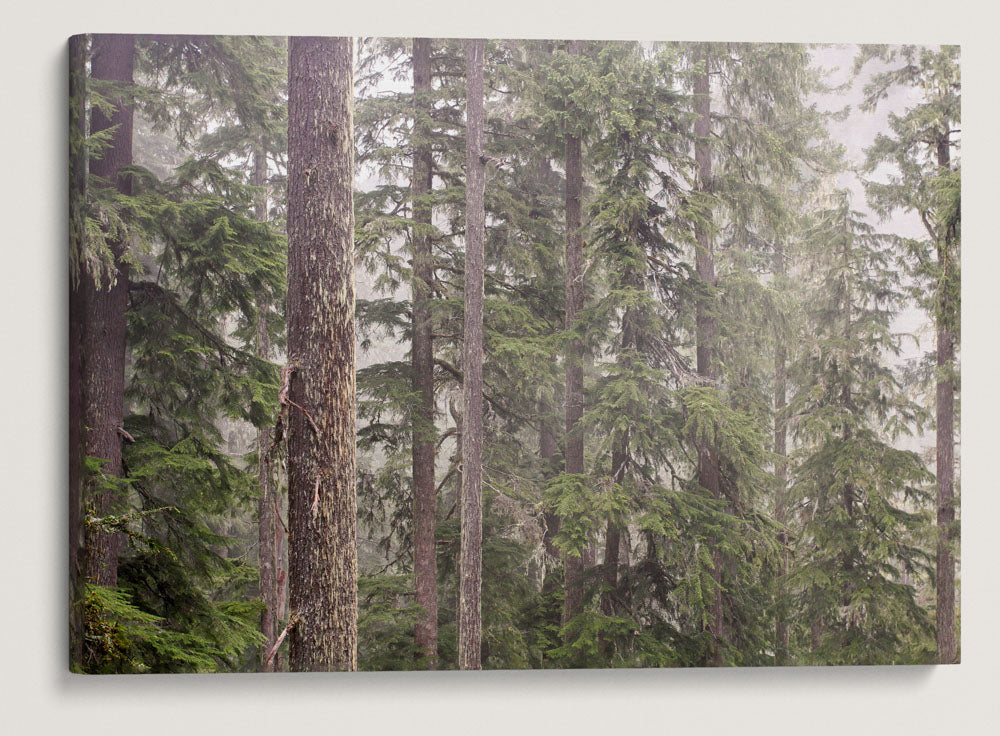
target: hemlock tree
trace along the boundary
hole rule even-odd
[[[288,338],[290,389],[287,400],[289,487],[289,604],[292,623],[289,664],[293,671],[357,669],[357,580],[355,454],[355,361],[353,245],[353,41],[349,38],[292,38],[289,43]]]
[[[896,85],[922,90],[920,101],[900,115],[889,114],[889,134],[879,134],[868,151],[864,169],[871,175],[884,163],[892,167],[887,179],[874,179],[864,182],[870,207],[885,219],[898,210],[917,212],[927,233],[927,241],[907,239],[909,265],[919,303],[934,319],[936,330],[936,352],[934,359],[937,500],[936,601],[937,662],[945,664],[957,662],[959,637],[955,620],[955,559],[959,537],[956,519],[955,464],[955,394],[959,373],[954,351],[959,340],[960,290],[960,203],[961,163],[951,150],[958,149],[961,115],[959,48],[953,45],[935,48],[864,46],[855,63],[857,72],[872,58],[890,66],[889,70],[875,73],[865,87],[865,107],[873,111]]]
[[[465,304],[463,362],[463,427],[461,512],[460,591],[458,619],[459,647],[459,665],[461,669],[481,669],[482,516],[483,382],[483,320],[485,216],[484,209],[485,163],[483,159],[484,89],[483,75],[485,40],[469,40],[466,45],[467,65],[466,243],[464,300]]]
[[[930,631],[927,613],[917,602],[914,587],[903,582],[904,573],[928,572],[927,556],[918,543],[928,474],[917,454],[892,447],[891,441],[918,424],[920,408],[906,397],[894,372],[882,356],[899,354],[900,338],[889,326],[901,303],[900,275],[892,269],[892,240],[876,235],[849,206],[846,192],[833,194],[832,207],[816,212],[806,235],[808,277],[813,288],[805,350],[793,367],[796,389],[788,404],[795,438],[800,442],[791,490],[803,511],[792,581],[796,601],[793,619],[810,623],[811,651],[804,661],[831,664],[882,664],[911,662],[919,656],[920,637]]]

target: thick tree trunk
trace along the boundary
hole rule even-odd
[[[482,390],[485,213],[484,208],[485,169],[483,159],[484,91],[483,71],[485,42],[481,39],[467,41],[467,118],[465,303],[463,381],[464,411],[462,507],[461,516],[461,569],[459,623],[459,665],[461,669],[481,669],[482,448],[483,436]]]
[[[356,450],[353,204],[353,39],[293,37],[289,40],[288,198],[288,359],[294,370],[291,385],[288,419],[290,610],[294,626],[290,635],[290,668],[294,671],[357,670]]]
[[[775,499],[775,521],[783,527],[788,523],[787,496],[787,420],[785,415],[787,400],[787,353],[783,336],[778,333],[775,354],[774,381],[774,451],[776,456],[775,469],[776,488]],[[789,651],[790,631],[785,616],[783,597],[779,591],[779,599],[777,605],[775,627],[775,663],[779,665],[787,664]],[[782,579],[789,573],[789,536],[784,530],[779,533],[780,552],[779,573]],[[782,280],[785,275],[785,264],[782,246],[777,245],[775,255],[775,277]]]
[[[575,328],[584,303],[584,277],[582,225],[582,140],[572,130],[566,134],[565,147],[566,188],[565,193],[566,241],[566,293],[565,316],[567,331]],[[583,416],[583,369],[584,345],[580,338],[572,338],[566,360],[566,396],[565,417],[566,429],[565,472],[569,474],[584,474],[584,436],[577,426]],[[584,557],[566,554],[564,558],[565,594],[562,620],[564,625],[579,612],[582,602],[581,578],[584,564]],[[579,42],[570,42],[569,53],[580,53]]]
[[[87,36],[77,34],[69,40],[70,149],[69,153],[70,171],[70,241],[69,245],[71,254],[69,288],[68,353],[69,449],[69,518],[68,539],[69,579],[70,665],[79,664],[82,659],[82,618],[79,555],[81,536],[82,465],[83,459],[82,434],[83,430],[81,380],[82,302],[80,289],[84,276],[80,271],[84,242],[83,207],[86,193],[87,159],[85,143],[86,129],[86,70]]]
[[[115,260],[116,273],[98,278],[100,288],[95,288],[95,273],[84,274],[80,287],[80,304],[82,308],[81,381],[85,454],[105,461],[101,469],[112,485],[122,474],[122,437],[118,431],[123,427],[126,350],[126,313],[128,297],[129,269],[123,257],[128,247],[127,242],[111,242],[110,246]],[[118,99],[110,119],[96,106],[91,109],[91,134],[114,128],[110,147],[90,163],[91,174],[105,180],[124,194],[132,193],[131,179],[118,175],[121,168],[132,164],[133,107],[128,100]],[[135,44],[133,35],[100,35],[93,36],[92,78],[132,84]],[[117,583],[118,556],[125,542],[121,533],[110,533],[88,526],[85,532],[85,576],[89,582],[113,588]],[[85,507],[99,517],[123,511],[124,490],[112,487],[103,487],[97,476],[87,481]]]
[[[958,654],[958,640],[955,622],[955,561],[953,547],[955,538],[954,483],[954,339],[953,328],[956,312],[951,294],[954,265],[950,232],[941,232],[938,238],[939,283],[937,287],[936,334],[937,341],[936,352],[937,381],[936,390],[936,457],[938,538],[936,556],[936,626],[937,662],[943,664],[956,663]],[[943,170],[950,168],[950,137],[945,133],[937,148],[938,167]]]
[[[278,600],[277,574],[278,564],[276,553],[278,529],[276,490],[273,486],[267,454],[271,444],[266,430],[258,430],[258,479],[260,495],[258,503],[258,554],[261,596],[264,608],[261,614],[260,629],[265,639],[261,649],[261,666],[267,671],[275,671],[276,661],[267,662],[267,657],[277,637],[276,632]],[[254,210],[255,219],[260,222],[267,222],[267,160],[265,151],[259,147],[254,153],[253,185],[257,188]],[[261,312],[257,321],[257,356],[264,360],[270,360],[270,342],[267,327],[266,312],[269,306],[259,299],[258,308]]]
[[[702,47],[702,56],[705,68],[695,81],[695,156],[698,173],[698,191],[707,194],[712,191],[712,169],[711,148],[708,140],[711,133],[710,76],[708,66],[710,62],[709,46],[705,43]],[[713,357],[717,327],[713,309],[707,298],[698,301],[696,312],[697,373],[710,382],[716,378]],[[716,544],[713,552],[714,578],[719,587],[713,597],[710,607],[713,622],[708,626],[714,642],[709,657],[711,664],[722,665],[722,649],[725,638],[722,585],[723,562],[721,553]],[[715,289],[716,283],[712,234],[709,227],[699,222],[696,226],[696,272],[705,289]],[[720,473],[718,456],[714,448],[701,444],[698,448],[698,483],[715,498],[720,498]]]
[[[419,405],[413,420],[412,443],[413,516],[414,532],[414,566],[416,601],[422,611],[415,626],[415,641],[432,669],[436,666],[437,648],[436,523],[437,503],[435,488],[435,399],[434,394],[432,324],[430,306],[433,260],[431,239],[428,233],[432,220],[432,207],[428,201],[433,181],[430,133],[431,53],[430,39],[416,37],[413,41],[413,69],[414,103],[412,205],[414,226],[411,235],[413,254],[413,276],[411,282],[413,321],[411,360],[414,392],[419,396]]]

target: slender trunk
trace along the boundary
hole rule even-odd
[[[557,437],[552,427],[551,422],[553,408],[547,399],[539,399],[539,455],[543,468],[543,477],[546,481],[553,476],[553,463],[558,451]],[[559,551],[555,544],[554,539],[559,530],[559,516],[551,511],[544,511],[543,516],[544,525],[543,544],[546,553],[550,558],[559,559]]]
[[[786,369],[787,353],[783,335],[779,333],[776,337],[774,376],[774,439],[776,492],[775,497],[775,520],[783,528],[779,535],[779,543],[781,547],[779,565],[779,594],[777,603],[775,627],[775,663],[779,665],[787,664],[789,653],[790,630],[786,621],[782,590],[784,577],[789,573],[789,537],[784,528],[788,523],[787,500],[787,420],[785,415],[787,400],[787,373]],[[778,281],[784,278],[786,273],[783,247],[778,245],[775,252],[775,277]]]
[[[261,648],[261,665],[267,671],[274,671],[275,661],[265,662],[276,639],[277,609],[277,580],[276,537],[278,533],[277,514],[277,500],[274,496],[276,489],[272,487],[271,473],[267,458],[270,443],[267,431],[260,429],[258,433],[258,479],[260,495],[258,503],[258,553],[261,597],[265,609],[261,612],[260,629],[265,640]],[[256,190],[254,208],[255,219],[260,222],[267,222],[267,162],[265,150],[258,148],[254,152],[254,165],[252,182]],[[270,359],[270,344],[267,326],[267,312],[269,307],[262,299],[258,299],[257,338],[257,356],[265,361]]]
[[[482,446],[483,438],[482,394],[484,267],[485,216],[484,209],[485,169],[483,159],[484,89],[483,73],[485,42],[481,38],[467,42],[466,252],[465,265],[465,301],[463,387],[464,399],[463,474],[461,530],[461,567],[459,625],[459,664],[461,669],[481,669]]]
[[[120,241],[109,243],[115,261],[115,272],[109,275],[86,274],[81,284],[82,330],[81,357],[81,381],[85,455],[104,460],[101,473],[108,478],[103,484],[99,476],[88,478],[85,504],[98,518],[123,510],[124,491],[114,485],[122,475],[122,437],[118,431],[123,428],[126,349],[126,313],[128,298],[129,271],[127,261],[122,260],[129,244]],[[132,194],[131,178],[118,175],[121,168],[132,164],[133,107],[127,99],[117,99],[110,119],[96,105],[91,112],[91,133],[98,133],[114,127],[110,147],[90,163],[91,174],[104,180],[124,194]],[[94,79],[132,84],[135,49],[134,35],[94,35],[91,73]],[[88,525],[85,531],[85,574],[88,581],[111,588],[117,584],[118,556],[124,545],[123,534],[107,532]]]
[[[565,147],[566,188],[565,193],[566,241],[566,293],[565,316],[567,331],[576,328],[579,314],[584,304],[584,276],[582,226],[582,140],[572,129],[566,134]],[[584,346],[581,338],[573,337],[570,342],[566,363],[566,397],[565,418],[566,428],[565,473],[570,474],[584,474],[584,436],[577,426],[583,416],[583,364]],[[566,554],[564,559],[565,593],[562,621],[566,623],[578,613],[582,604],[581,578],[584,564],[583,556]],[[569,53],[580,53],[579,42],[570,42]],[[570,120],[572,125],[573,116],[571,108]]]
[[[415,599],[422,610],[415,627],[415,641],[431,669],[436,666],[437,652],[436,524],[437,502],[435,487],[435,449],[433,352],[430,298],[433,267],[431,238],[428,233],[432,220],[432,207],[428,201],[432,188],[432,156],[430,134],[431,56],[430,39],[414,38],[413,43],[413,79],[414,103],[412,205],[414,223],[411,238],[413,253],[413,276],[411,281],[413,324],[411,353],[413,385],[419,404],[414,416],[412,435],[412,457]]]
[[[288,411],[289,525],[289,585],[291,617],[295,623],[290,636],[290,668],[294,671],[357,670],[356,452],[353,203],[353,39],[293,37],[289,41],[288,186],[288,359],[293,371]]]
[[[957,315],[951,294],[954,271],[951,232],[944,231],[938,235],[938,249],[939,279],[937,287],[936,334],[937,341],[936,358],[937,375],[936,396],[936,457],[938,538],[936,556],[936,576],[937,582],[936,623],[937,661],[942,664],[956,663],[958,654],[958,639],[955,621],[955,563],[953,546],[955,538],[954,481],[954,321]],[[945,132],[937,147],[938,167],[942,170],[950,169],[950,140]]]
[[[70,172],[70,259],[68,340],[69,458],[69,518],[68,541],[69,569],[69,621],[70,665],[79,664],[82,659],[82,617],[79,560],[82,486],[82,432],[81,357],[82,323],[81,277],[80,268],[84,246],[83,207],[86,193],[87,159],[85,142],[86,134],[86,68],[87,36],[77,34],[69,40]]]
[[[707,196],[712,191],[712,160],[709,139],[711,132],[710,79],[709,70],[710,56],[708,43],[701,48],[704,68],[695,81],[695,156],[698,173],[698,190]],[[711,299],[707,296],[698,302],[696,311],[697,373],[709,382],[716,378],[713,356],[717,328]],[[710,604],[712,622],[709,627],[713,642],[709,657],[710,664],[719,665],[723,662],[722,648],[726,638],[724,621],[722,585],[723,560],[717,539],[713,541],[713,576],[718,587]],[[696,272],[706,291],[716,287],[713,241],[710,226],[699,222],[696,226]],[[720,473],[718,456],[714,448],[703,444],[698,447],[698,483],[715,498],[720,498]]]

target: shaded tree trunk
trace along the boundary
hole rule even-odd
[[[291,632],[289,661],[292,671],[357,670],[356,452],[353,203],[353,39],[345,38],[292,37],[289,41],[288,212],[288,359],[294,371],[289,399],[302,408],[288,406],[289,528],[289,579],[290,613],[295,624]]]
[[[573,330],[577,326],[578,316],[584,305],[584,277],[582,223],[582,142],[580,137],[571,131],[566,134],[565,149],[566,187],[565,192],[566,242],[566,292],[565,317],[567,330]],[[582,339],[575,337],[570,342],[566,361],[565,452],[565,473],[570,474],[584,474],[584,436],[577,426],[583,416],[583,367],[584,347]],[[564,624],[579,612],[582,602],[581,578],[584,564],[584,557],[564,554],[565,593],[562,620]],[[580,53],[579,42],[573,41],[569,47],[569,53]]]
[[[704,69],[695,80],[694,103],[696,118],[694,128],[698,191],[708,195],[712,190],[712,161],[709,140],[711,132],[710,75],[709,71],[710,55],[708,43],[701,47]],[[696,312],[697,374],[713,382],[717,375],[713,364],[717,327],[710,297],[699,299]],[[709,628],[714,643],[709,658],[711,664],[722,665],[722,648],[725,638],[722,585],[723,581],[723,559],[716,540],[713,546],[713,576],[718,586],[710,606],[712,621]],[[713,240],[709,225],[699,222],[696,226],[696,273],[705,289],[712,290],[716,285]],[[719,459],[714,448],[700,443],[698,447],[698,483],[715,498],[721,498]]]
[[[466,233],[464,352],[463,375],[464,410],[462,506],[461,513],[461,566],[459,624],[459,665],[461,669],[481,669],[482,448],[483,436],[482,391],[485,212],[484,208],[485,169],[483,159],[484,89],[483,72],[485,43],[483,39],[469,40],[466,46],[467,66]]]
[[[82,275],[80,271],[84,246],[84,218],[83,209],[86,191],[87,159],[85,142],[86,134],[86,70],[87,36],[75,35],[69,41],[70,148],[69,152],[70,172],[69,212],[71,257],[69,287],[68,346],[69,454],[69,517],[68,540],[69,574],[69,623],[70,665],[82,662],[82,617],[79,554],[81,535],[82,465],[83,459],[82,434],[83,430],[81,381],[82,302],[80,290]]]
[[[278,597],[277,570],[279,566],[276,555],[278,527],[276,490],[273,486],[267,455],[270,445],[269,433],[261,428],[258,432],[258,480],[260,495],[258,503],[258,554],[261,597],[265,609],[261,612],[260,629],[265,639],[261,649],[261,664],[265,671],[275,671],[276,659],[267,664],[266,659],[276,639]],[[267,222],[267,159],[263,147],[254,151],[254,165],[252,183],[257,189],[254,206],[255,219],[260,222]],[[269,305],[258,299],[259,316],[257,322],[257,356],[264,360],[270,360],[270,344],[266,315]]]
[[[419,404],[413,420],[412,452],[414,566],[416,601],[422,610],[415,627],[415,641],[432,669],[436,666],[437,648],[436,523],[437,503],[435,488],[435,444],[432,322],[430,307],[433,260],[431,239],[428,231],[432,221],[432,208],[428,200],[433,187],[432,156],[430,136],[431,50],[430,38],[414,38],[413,45],[414,123],[413,134],[413,177],[411,183],[413,226],[411,237],[413,253],[413,276],[411,281],[413,324],[411,357],[413,388],[418,397]]]
[[[109,242],[117,271],[110,275],[85,274],[80,285],[80,303],[82,315],[81,381],[85,455],[103,460],[102,473],[108,477],[109,485],[102,484],[99,477],[88,478],[84,505],[98,517],[123,511],[124,489],[113,487],[122,474],[122,437],[118,431],[123,427],[126,350],[126,313],[128,298],[129,269],[124,257],[129,243]],[[114,128],[109,148],[90,162],[90,172],[127,195],[132,191],[131,179],[119,174],[120,168],[132,165],[133,106],[128,99],[117,99],[110,119],[96,105],[91,109],[91,134]],[[132,84],[135,49],[134,35],[93,35],[91,72],[93,79]],[[113,588],[117,583],[118,557],[124,545],[124,535],[87,526],[85,530],[85,576],[89,582]]]
[[[955,621],[955,562],[953,546],[955,538],[954,481],[954,339],[953,326],[957,315],[951,292],[954,275],[952,233],[943,231],[938,237],[939,281],[937,287],[936,332],[936,456],[938,540],[936,554],[936,639],[938,664],[956,663],[958,654],[958,640]],[[950,169],[950,136],[946,131],[937,145],[937,162],[940,170]]]

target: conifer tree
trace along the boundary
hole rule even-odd
[[[483,384],[483,299],[485,216],[484,210],[485,164],[483,157],[483,72],[485,40],[478,39],[467,41],[467,114],[466,197],[465,320],[463,355],[463,420],[460,579],[459,620],[459,664],[462,669],[481,669],[482,518]]]
[[[429,302],[433,278],[433,258],[430,229],[433,211],[427,200],[433,187],[433,158],[430,138],[431,40],[417,37],[413,41],[413,161],[411,182],[413,222],[411,238],[413,255],[413,263],[411,283],[413,326],[411,357],[414,392],[418,393],[420,405],[413,423],[412,445],[414,572],[417,603],[424,612],[417,624],[415,641],[433,668],[437,655],[437,600],[436,547],[437,497],[435,485],[435,409],[432,322]]]
[[[288,397],[290,609],[293,620],[289,662],[293,671],[357,669],[357,573],[355,459],[355,353],[353,258],[353,39],[292,37],[289,43],[289,201],[288,332],[289,368],[292,372]]]
[[[936,632],[939,664],[958,662],[958,637],[955,619],[955,565],[957,541],[955,477],[955,395],[958,372],[955,356],[960,308],[960,161],[951,152],[959,146],[960,103],[959,48],[951,45],[933,49],[910,46],[895,48],[873,46],[863,48],[856,61],[857,72],[872,58],[888,63],[890,70],[876,73],[865,87],[865,107],[873,110],[895,85],[922,89],[921,100],[901,115],[889,115],[890,134],[880,134],[867,152],[866,169],[870,175],[884,162],[894,167],[886,183],[875,179],[864,182],[870,206],[884,218],[897,210],[917,212],[927,232],[927,241],[909,241],[909,268],[918,284],[916,294],[923,307],[934,317],[936,328],[935,383],[937,510],[938,542],[936,556]]]
[[[810,662],[849,664],[901,663],[914,656],[909,646],[930,628],[926,613],[916,602],[914,588],[902,582],[904,572],[927,571],[927,557],[917,544],[921,515],[910,509],[923,503],[928,474],[917,454],[894,448],[889,442],[919,421],[919,408],[906,397],[891,366],[884,364],[882,353],[899,354],[900,338],[891,332],[890,322],[900,305],[899,274],[891,270],[891,241],[875,234],[849,206],[846,192],[835,193],[832,206],[816,212],[807,234],[808,272],[816,289],[810,309],[807,348],[794,367],[797,387],[789,405],[800,447],[791,490],[804,511],[793,580],[796,592],[796,619],[812,624]]]
[[[87,262],[87,277],[81,282],[82,332],[82,377],[81,381],[85,455],[99,460],[100,468],[90,477],[85,505],[88,518],[85,537],[85,575],[89,581],[105,587],[115,587],[118,576],[118,557],[125,541],[121,533],[90,519],[121,512],[124,489],[120,481],[122,474],[122,445],[127,438],[123,428],[126,348],[126,314],[129,285],[128,243],[122,231],[108,234],[104,263]],[[102,91],[106,103],[92,105],[90,129],[92,136],[98,136],[105,149],[90,164],[90,173],[101,186],[115,189],[127,197],[132,191],[131,178],[124,170],[132,164],[133,106],[128,98],[133,77],[135,38],[130,35],[99,35],[94,37],[91,61],[91,74],[94,80],[112,83]]]

